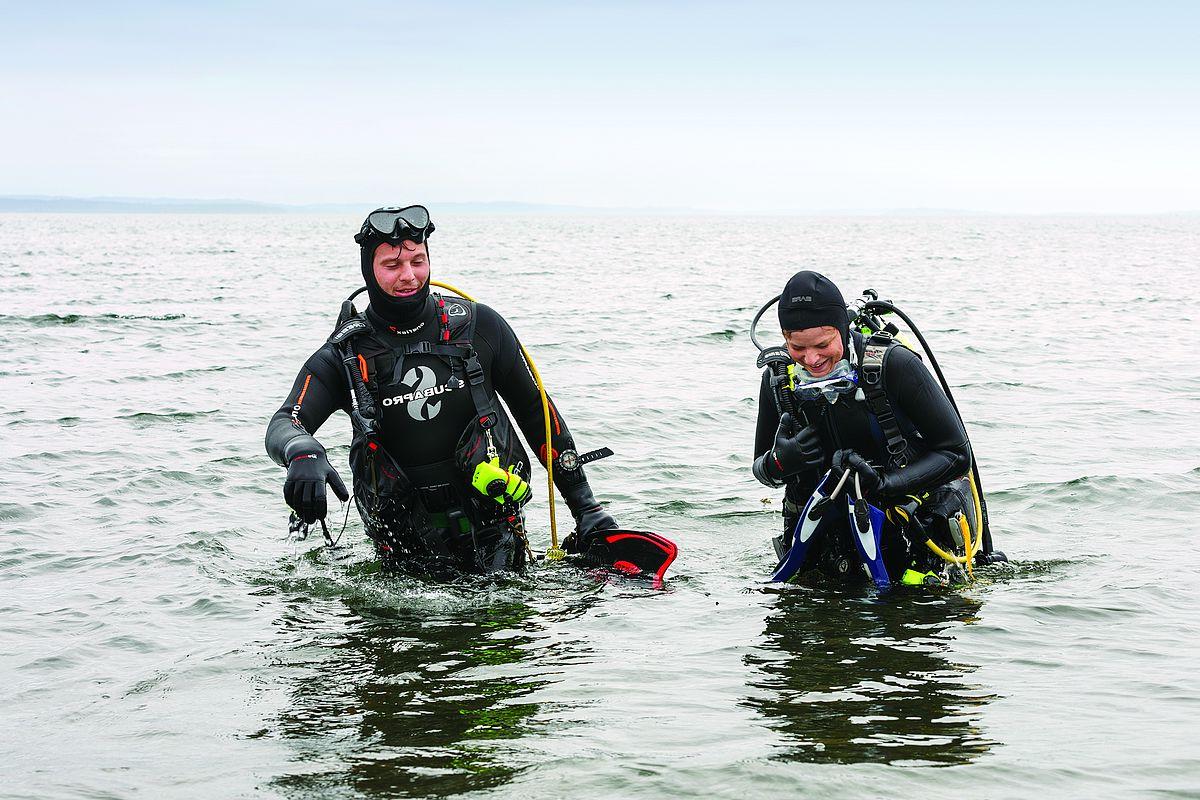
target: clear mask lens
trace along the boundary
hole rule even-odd
[[[818,396],[823,396],[831,405],[841,395],[853,392],[858,388],[858,373],[848,360],[844,359],[837,363],[829,373],[818,378],[810,378],[804,370],[797,366],[794,373],[795,383],[795,391],[802,399],[814,399]]]

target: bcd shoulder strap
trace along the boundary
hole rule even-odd
[[[888,333],[880,331],[873,334],[864,342],[863,358],[859,369],[860,383],[869,409],[876,417],[885,438],[889,461],[888,467],[907,467],[907,442],[901,432],[894,412],[885,392],[883,376],[888,355],[899,343]]]
[[[477,303],[463,299],[455,298],[450,301],[442,301],[438,295],[438,300],[444,304],[441,313],[446,315],[445,320],[450,327],[450,347],[458,349],[452,357],[460,359],[464,362],[467,386],[475,406],[477,419],[481,427],[486,430],[492,428],[496,423],[496,413],[494,401],[485,388],[485,373],[479,361],[477,352],[473,344],[478,314]],[[455,311],[456,306],[465,308],[466,320],[461,319],[462,315]]]

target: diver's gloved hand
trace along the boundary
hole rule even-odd
[[[600,505],[594,496],[587,481],[582,481],[579,485],[559,490],[576,520],[576,530],[563,541],[563,549],[570,553],[585,553],[592,550],[601,550],[606,547],[601,536],[602,531],[618,528],[618,524]]]
[[[885,476],[854,450],[838,450],[834,455],[832,462],[832,469],[839,471],[849,471],[853,473],[850,480],[854,481],[856,476],[864,496],[869,499],[876,498],[885,493],[886,483]]]
[[[327,516],[326,483],[330,485],[340,500],[345,503],[349,498],[349,494],[336,470],[329,463],[325,453],[315,441],[310,438],[307,442],[298,442],[296,447],[289,446],[285,451],[288,469],[284,487],[284,498],[287,503],[305,523],[313,523]]]
[[[807,469],[818,469],[822,464],[824,456],[819,437],[811,426],[801,426],[791,413],[785,411],[781,416],[772,450],[767,453],[763,465],[768,475],[777,481]]]

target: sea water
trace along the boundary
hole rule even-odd
[[[380,577],[353,510],[338,551],[288,537],[282,471],[263,454],[263,430],[304,361],[330,333],[342,299],[361,284],[350,216],[0,215],[0,757],[3,797],[533,797],[1196,796],[1200,793],[1197,516],[1200,511],[1200,374],[1193,340],[1200,261],[1200,217],[703,217],[441,216],[430,247],[434,278],[459,286],[504,314],[530,351],[582,450],[609,445],[617,455],[587,467],[595,491],[622,525],[662,531],[681,547],[665,587],[545,564],[516,579],[440,585]],[[1013,559],[963,590],[875,593],[767,585],[780,498],[749,473],[759,379],[747,330],[752,313],[802,267],[827,273],[850,298],[871,287],[916,319],[947,375],[977,451],[996,544]],[[317,433],[345,478],[349,422],[339,413]],[[550,543],[545,498],[529,510],[534,547]]]

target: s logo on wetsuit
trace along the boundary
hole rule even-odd
[[[383,407],[404,405],[410,417],[416,421],[428,421],[433,419],[441,412],[442,404],[441,400],[431,401],[432,397],[454,390],[446,384],[436,385],[437,380],[433,370],[426,366],[417,366],[406,371],[398,387],[401,393],[382,399]]]

